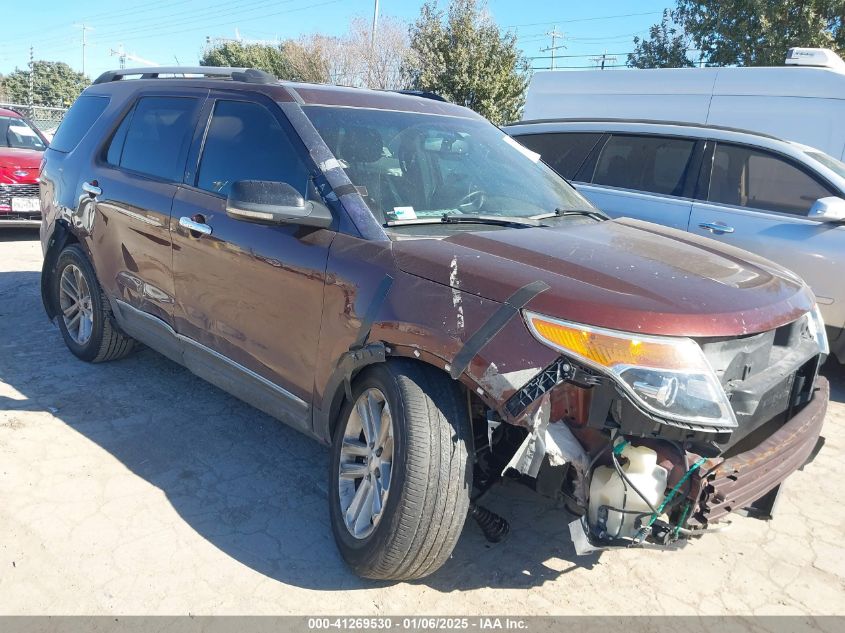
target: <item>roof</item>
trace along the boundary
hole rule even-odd
[[[5,116],[17,117],[21,117],[20,113],[12,109],[0,107],[0,115]]]
[[[842,99],[845,92],[845,73],[838,69],[804,66],[782,66],[778,67],[714,67],[696,68],[600,70],[575,72],[539,71],[532,76],[528,99],[542,97],[552,99],[561,95],[595,94],[610,95],[661,95],[788,96]]]
[[[511,123],[507,127],[517,127],[523,125],[566,123],[605,124],[643,125],[692,128],[700,130],[709,130],[745,134],[792,144],[799,145],[772,135],[745,129],[693,122],[649,119],[630,119],[606,117],[602,118],[569,118],[547,119],[527,120]]]
[[[125,69],[108,71],[100,75],[88,90],[91,94],[109,93],[154,85],[159,88],[166,82],[173,85],[201,87],[218,90],[244,90],[263,93],[278,101],[294,101],[301,105],[357,107],[479,118],[473,111],[448,102],[430,93],[414,93],[297,82],[281,81],[266,72],[253,69],[220,67],[186,67],[174,66]]]

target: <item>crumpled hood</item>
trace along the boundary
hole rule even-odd
[[[44,153],[36,150],[13,148],[0,148],[0,182],[29,184],[37,181],[40,163]]]
[[[666,227],[628,218],[594,223],[565,222],[558,228],[507,229],[460,233],[444,239],[399,240],[393,245],[397,266],[405,272],[498,302],[505,302],[519,287],[540,280],[550,287],[532,299],[525,308],[579,323],[647,334],[690,336],[731,336],[761,332],[792,321],[811,309],[815,301],[809,288],[792,273],[767,260],[737,248]]]

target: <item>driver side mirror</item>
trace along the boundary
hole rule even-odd
[[[328,228],[332,223],[333,218],[328,208],[317,202],[304,200],[301,194],[288,183],[268,181],[242,180],[234,182],[227,198],[226,209],[227,215],[235,219],[270,225],[292,224],[320,228]]]
[[[841,222],[845,221],[845,200],[838,197],[832,196],[819,199],[815,201],[809,211],[808,216],[810,219],[814,219],[825,222]]]

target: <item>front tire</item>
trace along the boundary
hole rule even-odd
[[[441,372],[417,362],[402,359],[372,366],[362,371],[353,386],[353,398],[342,407],[332,446],[330,500],[332,530],[342,556],[358,575],[371,579],[407,580],[421,578],[434,572],[449,558],[457,542],[467,515],[472,484],[471,429],[465,400],[457,384]]]
[[[80,359],[94,363],[118,359],[128,355],[133,349],[134,341],[116,328],[109,303],[98,282],[92,266],[79,245],[73,244],[64,249],[59,256],[52,281],[53,297],[59,312],[57,319],[62,336],[69,350]]]

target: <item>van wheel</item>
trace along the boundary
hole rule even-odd
[[[135,341],[116,329],[109,304],[97,280],[91,265],[81,248],[74,244],[65,248],[59,256],[52,281],[55,304],[59,308],[58,325],[66,345],[74,355],[87,362],[101,362],[122,358],[132,351]]]
[[[465,401],[457,384],[441,372],[416,362],[405,360],[394,360],[364,369],[353,385],[353,399],[344,403],[333,439],[330,481],[330,512],[333,532],[342,556],[359,576],[376,579],[407,580],[423,577],[437,570],[450,556],[458,539],[467,515],[472,484],[471,429]]]

